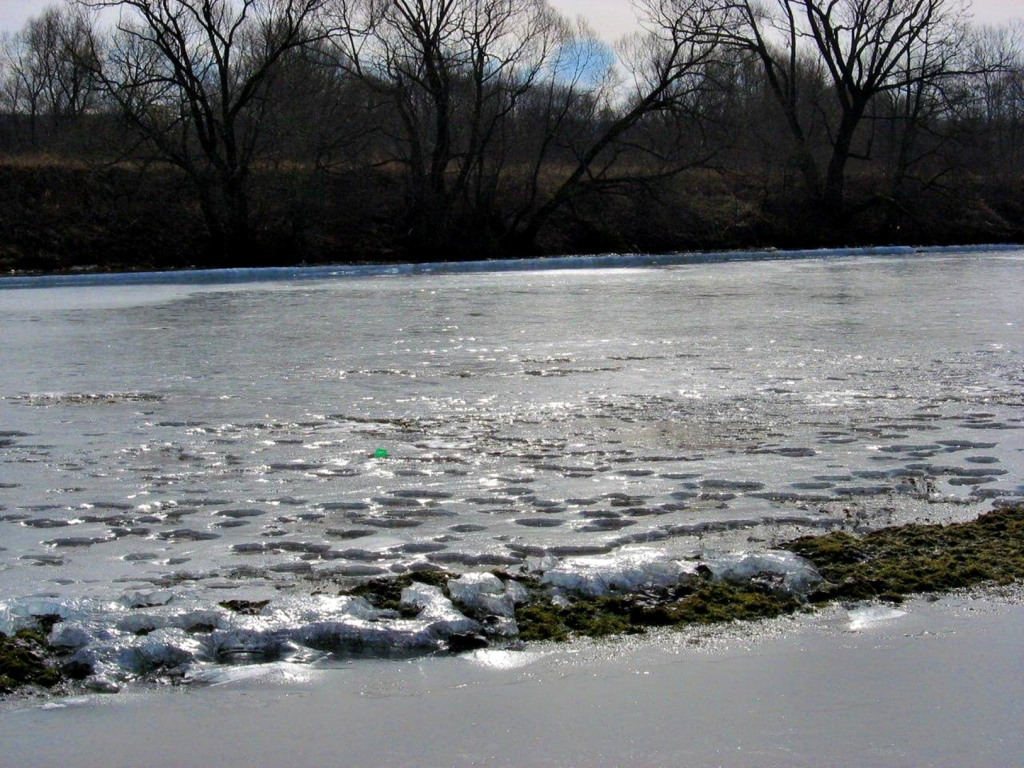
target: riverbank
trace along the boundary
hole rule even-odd
[[[253,240],[240,263],[209,252],[202,216],[187,180],[168,168],[77,164],[55,160],[0,163],[0,274],[64,274],[217,268],[416,263],[521,257],[534,255],[856,247],[908,243],[936,246],[1024,241],[1024,213],[1013,187],[980,179],[958,179],[956,195],[925,190],[895,219],[886,202],[884,180],[868,176],[851,179],[851,210],[861,210],[840,227],[811,212],[798,190],[785,180],[701,171],[663,182],[661,188],[625,189],[613,196],[581,200],[555,217],[534,245],[525,251],[503,242],[499,232],[481,224],[469,226],[450,242],[430,249],[409,239],[402,185],[394,174],[376,169],[314,178],[300,171],[261,171],[253,176]]]
[[[896,246],[799,250],[751,250],[665,253],[661,254],[618,254],[532,257],[481,260],[380,264],[202,269],[187,269],[162,271],[88,272],[78,271],[0,276],[0,288],[25,288],[169,285],[228,285],[258,282],[309,281],[354,278],[532,272],[687,266],[753,262],[793,261],[856,257],[909,258],[919,256],[954,256],[973,253],[982,254],[1019,253],[1024,247],[1020,244],[983,244],[964,246]]]

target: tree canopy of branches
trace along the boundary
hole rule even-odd
[[[47,9],[38,17],[29,21],[24,30],[4,40],[0,46],[6,76],[0,82],[0,90],[8,110],[26,115],[28,119],[29,143],[34,149],[39,147],[40,120],[45,120],[52,132],[87,111],[95,101],[94,62],[89,58],[95,43],[95,33],[88,17],[79,9],[66,6],[55,6]]]
[[[614,91],[615,63],[586,26],[565,21],[543,0],[367,0],[346,5],[342,27],[350,32],[338,39],[338,63],[391,101],[396,121],[383,127],[389,147],[381,162],[401,164],[408,177],[412,232],[418,241],[430,243],[450,236],[451,225],[468,221],[497,229],[501,236],[529,245],[552,214],[583,193],[676,173],[700,162],[692,141],[651,140],[651,125],[659,116],[662,130],[686,114],[690,129],[699,128],[704,98],[714,102],[714,68],[723,64],[717,18],[707,6],[695,0],[644,0],[638,4],[643,31],[624,40],[619,49],[631,80],[628,93]],[[516,171],[523,177],[520,202],[503,218],[493,208],[501,182]],[[545,200],[538,199],[538,175],[552,156],[569,169],[565,177]],[[641,172],[611,176],[612,168],[627,153]],[[533,128],[540,123],[546,129],[538,134]]]
[[[344,34],[335,39],[338,64],[390,103],[394,120],[382,125],[383,151],[377,162],[399,164],[407,174],[412,227],[417,237],[432,242],[447,231],[456,215],[485,216],[493,201],[496,183],[508,158],[514,125],[529,94],[551,73],[550,64],[570,41],[565,25],[543,0],[364,0],[341,5]]]
[[[247,183],[260,148],[264,125],[275,106],[274,88],[288,54],[325,38],[329,34],[322,22],[327,0],[81,0],[81,4],[92,9],[117,9],[120,18],[104,49],[95,51],[93,60],[101,63],[93,70],[107,96],[152,152],[183,170],[194,181],[214,248],[230,261],[249,244],[251,226]]]
[[[850,159],[867,157],[871,149],[859,152],[854,147],[855,136],[873,102],[888,93],[913,87],[921,91],[953,76],[963,45],[962,9],[957,0],[733,0],[712,0],[718,14],[729,17],[725,41],[754,56],[761,63],[766,82],[786,117],[807,189],[831,211],[842,212],[845,200],[846,169]],[[830,104],[820,105],[825,114],[831,152],[825,172],[821,172],[808,140],[805,113],[801,111],[806,69],[822,71],[832,97]]]
[[[553,213],[582,192],[667,177],[709,161],[714,154],[701,140],[683,134],[702,132],[708,107],[723,89],[716,76],[729,67],[721,44],[723,19],[700,0],[639,0],[637,8],[642,30],[620,42],[621,57],[630,74],[630,92],[613,118],[605,120],[594,138],[575,149],[576,163],[570,174],[529,220],[523,236],[529,243]],[[636,173],[610,175],[622,154],[629,153],[642,168]],[[645,130],[653,124],[654,141]],[[643,160],[655,159],[654,168]]]
[[[0,141],[27,151],[70,155],[87,151],[67,136],[92,136],[91,158],[172,165],[190,182],[208,234],[209,250],[223,263],[241,263],[264,225],[254,179],[272,171],[292,185],[291,231],[304,231],[333,178],[380,179],[402,211],[388,223],[401,233],[402,248],[426,251],[531,251],[553,220],[564,221],[622,199],[661,195],[677,177],[696,178],[695,168],[759,181],[767,191],[778,173],[787,191],[791,174],[804,209],[831,227],[883,206],[892,232],[898,232],[918,192],[943,189],[950,177],[976,168],[1008,180],[1024,173],[1024,27],[973,28],[965,15],[964,0],[633,0],[637,28],[611,48],[581,20],[567,19],[544,0],[64,0],[0,41]],[[857,168],[883,181],[868,194],[848,183]]]

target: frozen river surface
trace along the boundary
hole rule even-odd
[[[856,531],[913,519],[959,520],[1024,494],[1024,251],[694,264],[674,267],[328,278],[233,284],[101,285],[0,289],[0,630],[46,612],[80,620],[93,640],[122,633],[141,644],[154,629],[185,634],[170,614],[187,610],[197,626],[231,623],[217,603],[236,598],[294,600],[277,623],[308,624],[352,611],[314,593],[361,578],[425,568],[514,570],[532,557],[606,556],[641,546],[682,556],[710,550],[762,549],[797,535],[840,527]],[[129,620],[133,605],[169,600],[140,632]],[[193,633],[185,651],[203,659],[202,637]]]

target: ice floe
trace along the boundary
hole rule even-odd
[[[492,573],[469,573],[447,583],[448,588],[453,600],[474,614],[487,616],[514,617],[516,603],[525,602],[526,592],[522,586],[511,580],[506,584]]]

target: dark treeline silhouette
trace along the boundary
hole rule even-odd
[[[324,261],[461,259],[539,253],[737,247],[801,247],[892,242],[942,243],[1015,240],[1024,235],[1024,24],[977,28],[956,0],[635,0],[637,30],[610,49],[580,20],[567,19],[542,0],[76,0],[53,6],[0,40],[0,268],[29,269],[227,266]]]

